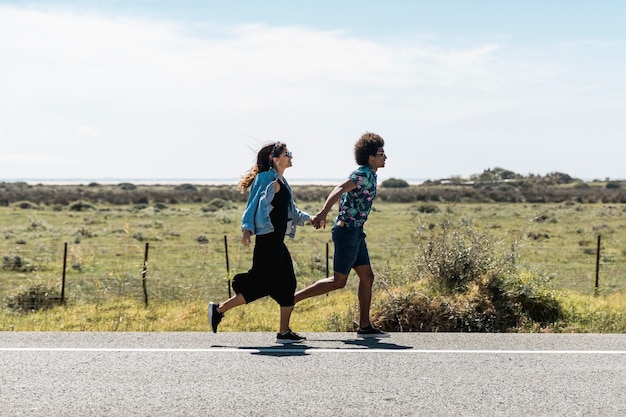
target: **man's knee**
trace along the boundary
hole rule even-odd
[[[332,283],[333,283],[335,289],[340,289],[345,287],[347,283],[347,279],[348,277],[347,275],[339,274],[335,274],[333,277]]]
[[[361,282],[363,283],[367,283],[372,284],[374,281],[374,274],[370,266],[368,264],[367,266],[359,267],[355,268],[358,276]]]

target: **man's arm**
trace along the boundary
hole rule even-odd
[[[342,183],[338,185],[331,191],[326,200],[322,209],[316,214],[315,219],[317,224],[316,228],[320,226],[325,227],[326,219],[327,215],[331,209],[339,200],[344,193],[352,190],[356,188],[357,186],[352,180],[348,179]]]

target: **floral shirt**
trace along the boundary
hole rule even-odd
[[[343,194],[339,203],[339,210],[337,220],[345,221],[345,227],[351,228],[363,226],[367,219],[376,193],[377,181],[377,175],[368,164],[360,166],[350,174],[349,179],[356,184],[356,188]]]

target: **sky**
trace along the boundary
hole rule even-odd
[[[626,3],[622,1],[533,0],[517,1],[326,0],[306,1],[74,0],[0,1],[0,181],[39,179],[239,179],[253,164],[260,146],[280,139],[294,153],[293,166],[285,174],[288,179],[343,179],[355,168],[353,145],[364,132],[376,132],[384,138],[388,164],[379,170],[379,179],[400,178],[409,181],[455,177],[466,178],[498,166],[524,175],[560,172],[582,179],[626,179]]]

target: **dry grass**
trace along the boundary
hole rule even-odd
[[[207,303],[198,301],[188,302],[166,302],[146,307],[139,300],[119,299],[98,305],[84,304],[54,307],[25,314],[6,310],[0,311],[0,331],[80,331],[113,332],[118,331],[133,332],[137,331],[162,332],[195,331],[203,332],[210,331],[207,316]],[[356,300],[354,290],[346,290],[304,301],[297,306],[292,316],[291,326],[296,331],[316,332],[353,330],[352,323],[356,318]],[[220,325],[220,331],[278,331],[279,306],[270,299],[262,299],[248,305],[242,306],[229,311]]]

